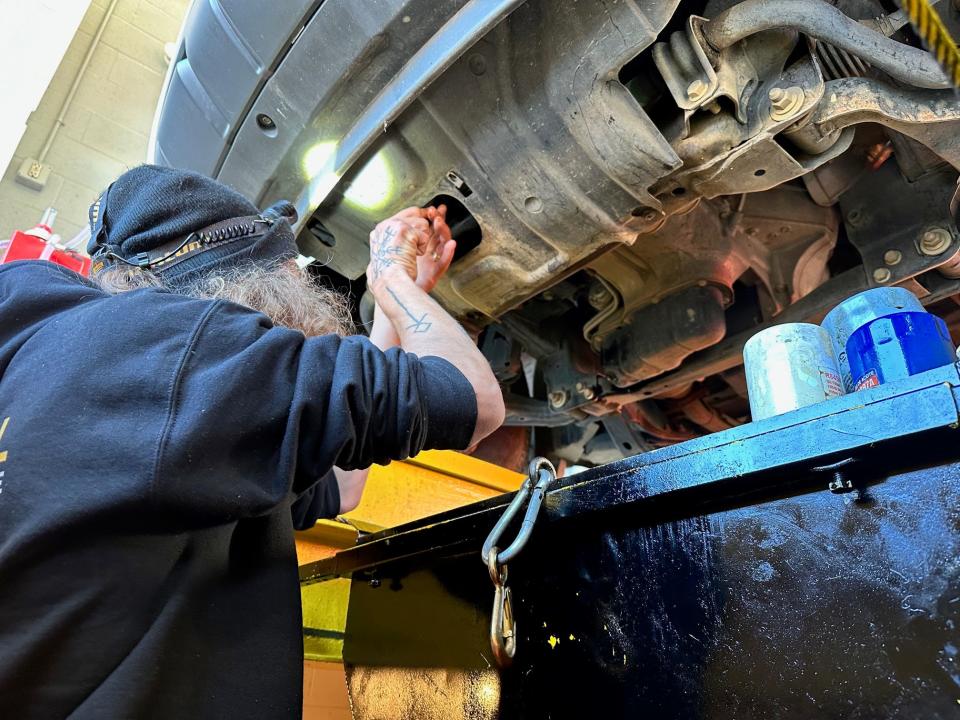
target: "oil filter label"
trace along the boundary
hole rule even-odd
[[[844,394],[843,385],[839,374],[820,368],[821,381],[825,394],[828,398],[839,396]]]
[[[859,379],[855,385],[855,391],[858,391],[869,388],[879,386],[880,382],[876,370],[870,370]]]

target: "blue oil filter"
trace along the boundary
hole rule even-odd
[[[923,306],[914,294],[904,288],[896,287],[878,287],[857,294],[849,298],[830,311],[823,320],[822,325],[830,337],[838,361],[845,392],[853,392],[855,383],[846,354],[846,348],[849,337],[859,328],[877,318],[904,312],[924,312]]]
[[[954,349],[945,321],[934,315],[923,311],[897,313],[875,319],[865,324],[851,334],[846,345],[846,352],[854,385],[857,391],[954,363]]]

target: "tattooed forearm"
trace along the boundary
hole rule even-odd
[[[428,331],[432,325],[428,320],[429,315],[426,313],[419,317],[413,314],[392,289],[388,286],[386,290],[412,322],[406,329],[418,333],[423,333]]]
[[[376,276],[380,275],[385,269],[395,264],[403,252],[401,248],[393,244],[393,240],[397,237],[397,231],[395,227],[390,226],[381,231],[375,231],[371,239],[371,264]]]

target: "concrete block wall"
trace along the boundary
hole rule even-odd
[[[53,169],[46,187],[39,192],[16,183],[15,174],[25,158],[38,156],[109,4],[109,0],[93,0],[77,32],[40,103],[28,121],[27,129],[0,183],[0,238],[7,238],[14,230],[32,227],[47,206],[56,207],[59,213],[55,228],[66,241],[79,232],[87,220],[87,209],[102,190],[122,172],[145,161],[148,138],[167,66],[163,44],[175,40],[191,0],[120,0],[98,45],[62,127],[45,161]],[[20,71],[29,72],[27,64]]]

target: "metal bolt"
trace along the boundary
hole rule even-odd
[[[901,262],[902,258],[902,253],[898,250],[892,249],[885,252],[883,256],[883,259],[886,264],[892,266],[896,265]]]
[[[891,272],[886,268],[878,268],[874,270],[873,275],[874,280],[878,283],[885,283],[889,281],[891,277]]]
[[[551,407],[556,409],[561,407],[567,402],[567,392],[564,390],[556,390],[558,391],[553,391],[548,394],[548,400]]]
[[[828,485],[828,489],[834,493],[842,493],[851,491],[855,489],[854,485],[843,468],[856,461],[852,458],[847,458],[838,462],[826,466],[816,467],[812,468],[813,472],[829,472],[832,478]]]
[[[941,254],[950,246],[952,239],[951,233],[944,228],[937,228],[928,229],[922,236],[920,242],[920,249],[921,253],[928,256],[932,256]]]
[[[593,388],[589,386],[582,382],[576,382],[575,388],[579,394],[583,397],[588,400],[592,400],[595,396],[595,392]]]
[[[610,297],[608,291],[601,283],[597,282],[590,287],[588,298],[589,304],[595,309],[599,310],[605,308],[610,302]]]
[[[839,470],[833,473],[833,480],[828,483],[828,488],[832,493],[839,494],[852,491],[854,487],[851,481],[847,479],[844,473]]]
[[[782,88],[776,87],[771,89],[768,96],[771,102],[771,119],[775,121],[785,120],[795,114],[796,112],[803,104],[805,96],[802,88],[798,86],[792,86],[787,88]]]
[[[687,86],[687,95],[690,100],[695,102],[704,97],[708,89],[707,83],[701,79],[695,79]]]

